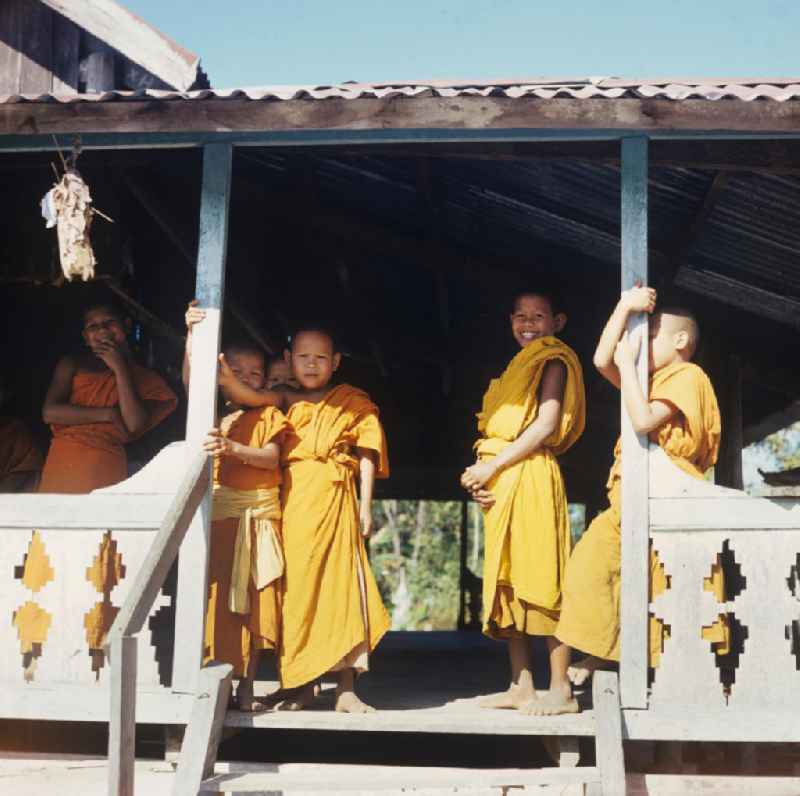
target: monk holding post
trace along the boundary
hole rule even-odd
[[[564,712],[578,710],[567,677],[570,650],[554,637],[560,609],[562,581],[571,546],[569,514],[562,476],[556,457],[571,447],[584,431],[585,401],[582,370],[575,352],[556,337],[568,320],[552,294],[534,292],[517,295],[510,318],[511,332],[520,349],[500,377],[489,384],[478,419],[479,438],[475,445],[478,461],[466,469],[460,481],[485,508],[485,556],[483,586],[483,633],[508,642],[511,667],[511,683],[508,691],[486,698],[481,705],[492,708],[552,705]],[[547,637],[551,672],[549,692],[538,697],[534,688],[531,650],[531,636]]]
[[[284,414],[273,406],[251,409],[238,405],[230,396],[231,384],[243,384],[258,393],[263,393],[267,374],[265,358],[260,350],[245,344],[229,344],[224,347],[219,382],[225,403],[225,411],[217,427],[210,430],[203,448],[214,456],[213,469],[212,517],[209,557],[209,585],[205,633],[204,664],[213,660],[232,664],[238,683],[233,705],[243,712],[254,712],[265,708],[254,696],[254,682],[262,650],[277,649],[280,635],[280,587],[284,566],[281,537],[280,483],[280,445],[287,426]],[[186,312],[187,342],[183,368],[184,383],[188,391],[192,329],[206,317],[194,300]]]
[[[594,362],[601,374],[622,391],[623,404],[637,433],[649,435],[650,440],[660,446],[677,466],[698,479],[716,462],[720,438],[720,415],[713,387],[703,370],[692,362],[700,337],[696,320],[686,309],[666,308],[654,313],[657,295],[652,288],[636,287],[624,292],[605,327],[595,353]],[[567,568],[561,615],[556,632],[558,640],[591,656],[570,668],[570,680],[581,685],[594,670],[608,661],[620,660],[621,520],[621,447],[618,441],[608,482],[609,508],[595,518],[575,548]],[[630,340],[625,328],[630,314],[642,312],[651,313],[648,348],[650,383],[647,396],[638,381],[635,363],[640,343]],[[730,641],[726,618],[722,617],[702,634],[718,654],[728,653]],[[650,666],[657,667],[665,636],[664,624],[650,616]],[[655,553],[651,551],[651,597],[667,589],[666,577]],[[705,585],[722,602],[725,598],[721,568],[717,567]]]
[[[53,437],[43,469],[39,492],[80,494],[121,482],[128,476],[125,444],[139,437],[163,421],[178,406],[175,394],[158,374],[137,364],[133,359],[127,338],[131,324],[130,319],[114,305],[103,303],[90,306],[84,313],[82,336],[88,350],[82,355],[61,357],[56,367],[43,406],[43,420],[51,426]]]

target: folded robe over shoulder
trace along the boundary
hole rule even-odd
[[[485,514],[485,557],[483,587],[484,633],[502,639],[514,631],[534,635],[551,635],[555,629],[561,602],[561,582],[571,547],[570,527],[565,489],[556,456],[570,448],[583,432],[585,420],[585,398],[582,370],[576,354],[555,337],[545,337],[530,343],[513,358],[501,377],[492,381],[484,397],[483,408],[478,417],[478,429],[482,435],[475,446],[479,459],[484,460],[493,457],[514,441],[537,418],[539,406],[538,392],[546,364],[551,361],[561,361],[567,370],[560,421],[556,429],[540,448],[524,459],[499,473],[487,486],[495,495],[496,502]]]
[[[53,437],[42,474],[39,492],[81,494],[118,483],[127,477],[127,455],[123,444],[129,441],[114,423],[90,423],[77,425],[51,425]],[[97,372],[79,370],[73,378],[69,402],[75,406],[97,408],[119,406],[119,397],[114,372],[107,370]],[[167,417],[177,407],[177,397],[159,374],[131,362],[130,368],[138,396],[143,401],[157,402],[158,406],[151,413],[147,427],[140,434],[146,433]]]
[[[565,576],[564,603],[556,634],[560,640],[582,651],[604,659],[620,660],[620,625],[619,616],[621,581],[621,447],[618,440],[614,462],[607,483],[610,507],[595,518],[573,551]],[[650,400],[658,400],[674,406],[676,413],[667,422],[650,434],[650,440],[660,445],[677,466],[698,479],[716,462],[719,447],[721,425],[719,409],[712,385],[703,370],[693,363],[682,362],[670,365],[651,375]],[[722,616],[713,626],[702,630],[703,638],[712,643],[718,655],[730,652],[730,634],[727,618]],[[658,666],[666,635],[664,625],[651,615],[649,633],[650,666]],[[666,590],[668,581],[656,553],[650,552],[650,598]],[[722,569],[716,566],[704,585],[721,603],[726,600]]]
[[[337,385],[317,404],[302,401],[292,405],[287,414],[290,425],[282,451],[284,465],[283,506],[283,531],[285,567],[280,664],[282,686],[296,688],[329,671],[349,667],[362,671],[367,668],[367,657],[391,624],[369,564],[360,529],[356,482],[358,464],[354,448],[373,450],[377,458],[376,477],[388,477],[386,442],[376,407],[364,392],[348,385]]]

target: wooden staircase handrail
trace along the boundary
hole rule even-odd
[[[111,679],[108,759],[109,763],[108,793],[112,796],[134,796],[136,682],[137,640],[135,636],[142,628],[153,603],[167,576],[190,524],[206,493],[210,479],[210,470],[207,453],[198,449],[187,458],[188,466],[143,563],[136,575],[130,591],[106,637],[105,649],[110,650]]]

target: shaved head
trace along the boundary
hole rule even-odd
[[[667,307],[660,310],[657,314],[661,326],[665,327],[671,334],[686,333],[686,344],[685,351],[687,359],[691,359],[695,354],[700,338],[700,333],[697,321],[693,314],[685,308],[677,307]]]

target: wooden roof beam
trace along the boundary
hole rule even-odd
[[[728,183],[728,174],[723,172],[718,172],[713,178],[697,212],[689,224],[683,235],[679,237],[678,241],[671,254],[660,270],[658,281],[658,285],[661,290],[672,284],[680,268],[686,265],[691,251],[694,246],[699,240],[706,225]]]

